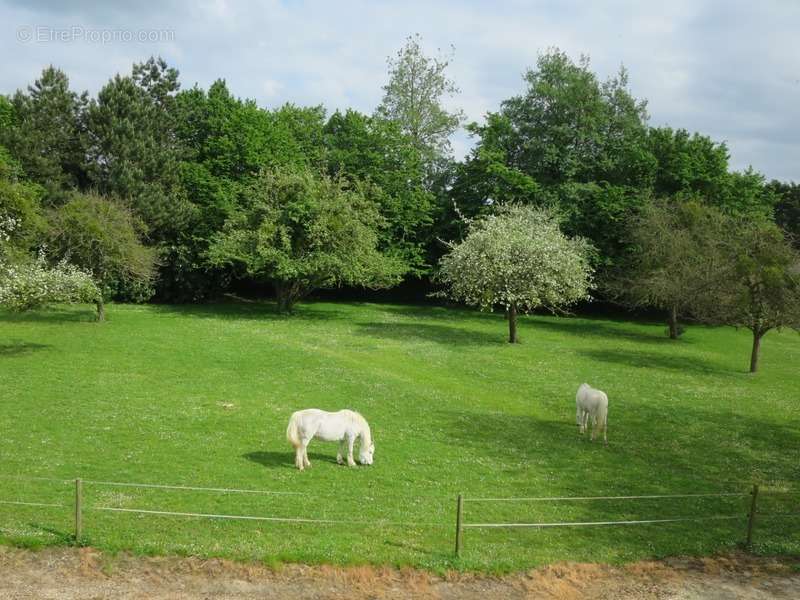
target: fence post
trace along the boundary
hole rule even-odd
[[[460,557],[461,550],[463,543],[463,529],[462,525],[463,517],[463,495],[459,492],[457,499],[456,524],[455,553],[456,557]]]
[[[752,536],[755,523],[755,518],[757,510],[757,500],[759,488],[758,484],[754,484],[751,493],[751,503],[748,518],[746,545],[749,549],[752,544]]]
[[[75,538],[76,544],[80,544],[82,536],[82,480],[79,478],[75,480]]]

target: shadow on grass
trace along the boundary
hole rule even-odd
[[[0,357],[8,357],[26,354],[52,347],[51,345],[20,341],[21,340],[12,340],[11,342],[0,344]]]
[[[359,323],[355,333],[358,335],[395,340],[404,342],[418,340],[457,346],[499,346],[505,343],[504,330],[499,330],[496,334],[470,330],[455,326],[421,323]]]
[[[530,315],[519,315],[520,337],[535,338],[536,333],[543,330],[574,337],[598,337],[606,340],[623,339],[635,342],[667,346],[692,343],[685,339],[677,341],[671,340],[665,335],[661,324],[649,321],[623,320],[612,320],[599,318],[563,316],[557,317],[544,313],[534,313]],[[388,313],[417,320],[447,320],[455,326],[459,322],[479,321],[497,326],[501,340],[507,333],[507,322],[502,311],[488,312],[457,306],[432,306],[428,307],[412,306],[388,306],[381,309]],[[654,327],[652,332],[638,330],[636,327],[647,326]]]
[[[444,319],[456,321],[465,321],[476,320],[504,322],[504,313],[500,311],[489,312],[459,305],[448,305],[444,306],[438,305],[382,305],[381,310],[387,313],[409,318],[424,320],[433,319],[437,320]]]
[[[666,369],[697,374],[710,375],[735,375],[745,373],[695,356],[685,356],[673,354],[662,354],[649,352],[608,349],[598,350],[578,350],[577,353],[595,361],[611,363],[629,367],[653,369]]]
[[[242,457],[268,468],[295,468],[294,461],[294,454],[290,452],[258,451],[247,453],[242,455]],[[326,462],[334,464],[338,464],[335,456],[308,452],[310,462]]]
[[[97,323],[97,312],[92,308],[75,306],[71,308],[65,307],[58,307],[41,309],[33,311],[17,313],[13,312],[3,312],[0,316],[0,322],[17,323],[47,323],[70,322],[82,322]]]
[[[719,491],[732,485],[739,491],[747,491],[752,482],[795,481],[800,472],[793,449],[800,448],[800,421],[780,423],[748,415],[736,414],[683,405],[678,411],[673,407],[633,407],[609,404],[608,447],[578,436],[574,420],[574,404],[565,400],[563,420],[555,421],[542,419],[531,415],[508,415],[497,412],[480,412],[442,411],[437,416],[454,443],[497,458],[501,462],[510,458],[557,474],[563,491],[651,492],[655,489],[675,493],[691,491]]]
[[[207,304],[162,305],[151,305],[152,309],[159,314],[169,316],[185,316],[199,318],[226,320],[257,320],[261,321],[314,320],[328,321],[343,318],[343,313],[335,309],[321,309],[311,304],[303,304],[297,305],[291,314],[277,312],[277,305],[273,302],[227,302],[229,303]]]
[[[656,326],[653,322],[641,323],[617,320],[612,323],[604,320],[598,320],[583,318],[563,317],[555,318],[529,320],[531,327],[573,336],[586,337],[599,337],[606,340],[623,339],[643,343],[671,346],[690,343],[686,340],[671,340],[660,330],[654,330],[649,333],[626,327],[632,325],[645,325]]]

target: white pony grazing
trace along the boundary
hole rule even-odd
[[[576,420],[581,436],[587,431],[590,423],[592,427],[591,438],[593,442],[598,427],[602,430],[604,443],[607,445],[607,431],[608,399],[605,393],[591,387],[584,382],[577,390],[576,399]]]
[[[370,466],[373,462],[374,446],[369,425],[362,415],[352,410],[341,410],[337,412],[329,412],[317,409],[307,409],[293,413],[290,418],[286,433],[288,441],[296,449],[295,464],[300,471],[311,465],[307,455],[307,446],[313,438],[325,441],[340,441],[337,463],[342,464],[345,445],[347,443],[347,464],[354,467],[353,448],[356,438],[360,438],[359,463]]]

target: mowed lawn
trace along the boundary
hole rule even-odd
[[[109,306],[107,323],[96,324],[89,309],[68,308],[23,315],[0,314],[0,500],[60,504],[63,508],[0,504],[0,541],[31,546],[71,542],[73,485],[27,477],[203,486],[282,492],[274,495],[124,487],[93,483],[85,484],[84,543],[106,549],[279,561],[387,564],[506,571],[558,560],[622,561],[676,554],[706,554],[733,549],[745,536],[748,497],[566,502],[475,502],[476,498],[625,495],[748,491],[754,481],[762,486],[761,512],[800,513],[800,477],[800,336],[790,331],[766,335],[759,374],[747,374],[750,333],[726,328],[690,327],[677,343],[665,338],[662,324],[595,318],[522,317],[519,346],[508,345],[503,315],[442,308],[352,303],[303,304],[292,317],[277,316],[269,303],[202,306]],[[336,444],[311,442],[311,470],[297,472],[284,433],[291,412],[310,407],[360,410],[370,422],[376,442],[375,466],[352,468],[335,465]],[[464,493],[466,523],[632,520],[740,514],[742,519],[660,524],[549,529],[466,529],[462,559],[453,558],[456,495]],[[610,399],[608,448],[579,439],[575,425],[574,391],[584,380],[606,391]],[[756,523],[755,552],[800,554],[800,516],[763,517]],[[246,522],[102,511],[98,507],[335,520],[336,524]]]

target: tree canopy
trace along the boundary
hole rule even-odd
[[[678,318],[707,313],[732,274],[729,262],[727,243],[733,222],[715,208],[692,199],[661,202],[652,202],[645,206],[631,222],[629,235],[632,250],[627,260],[618,270],[615,278],[607,283],[613,297],[632,307],[654,307],[666,312],[670,338],[675,339],[679,336]]]
[[[408,38],[395,57],[388,59],[389,81],[384,87],[384,97],[375,114],[398,124],[402,132],[408,134],[430,168],[450,153],[450,136],[459,126],[464,118],[461,110],[448,110],[443,104],[444,99],[456,95],[459,90],[453,81],[448,78],[445,72],[450,62],[447,58],[426,56],[422,49],[420,35]]]
[[[311,167],[299,168],[277,168],[263,171],[248,189],[247,204],[234,214],[215,238],[208,253],[212,263],[239,266],[249,275],[272,283],[275,288],[280,311],[291,311],[294,305],[316,289],[346,285],[380,288],[390,286],[398,281],[403,272],[403,264],[378,250],[379,230],[384,224],[377,207],[369,198],[367,183],[352,183],[315,172]]]
[[[0,99],[0,212],[20,221],[12,234],[15,254],[31,256],[45,243],[50,244],[49,266],[64,257],[95,273],[105,296],[121,300],[204,301],[251,282],[270,279],[265,270],[246,268],[245,261],[220,259],[219,242],[252,210],[265,174],[311,174],[315,181],[337,182],[338,196],[355,205],[349,211],[375,235],[375,255],[391,263],[392,282],[413,280],[419,292],[429,291],[434,265],[448,248],[440,240],[461,240],[471,231],[465,220],[500,214],[498,207],[514,204],[552,210],[566,236],[586,238],[596,248],[590,259],[599,284],[631,266],[640,244],[628,226],[648,216],[652,202],[693,203],[736,220],[756,219],[776,222],[798,245],[796,184],[766,181],[755,169],[731,170],[726,143],[680,128],[649,126],[646,101],[636,97],[624,67],[608,79],[597,76],[587,56],[573,59],[557,49],[547,50],[524,75],[519,92],[511,95],[481,121],[466,126],[476,142],[464,160],[453,158],[449,142],[464,118],[454,107],[458,88],[450,76],[452,53],[426,54],[420,36],[412,36],[388,62],[387,79],[379,105],[369,114],[344,107],[329,115],[322,106],[261,106],[253,100],[237,97],[222,78],[205,87],[183,87],[178,69],[155,56],[110,79],[95,96],[71,89],[67,74],[50,65],[25,89]],[[106,266],[121,261],[121,246],[128,247],[135,278]],[[108,229],[119,233],[120,246],[97,237],[97,227],[105,218]],[[81,240],[96,240],[96,254],[66,248],[71,242],[84,249]],[[612,300],[611,285],[597,285],[599,299]],[[334,276],[337,285],[349,286],[359,278]],[[660,306],[651,295],[635,305]],[[143,263],[155,265],[152,276],[144,276]]]
[[[749,329],[753,337],[750,365],[750,372],[757,372],[761,340],[769,330],[790,327],[800,330],[800,254],[787,240],[784,233],[773,223],[766,220],[748,219],[740,221],[729,241],[729,258],[733,276],[715,297],[715,303],[706,314],[706,320],[712,323],[721,323]]]

